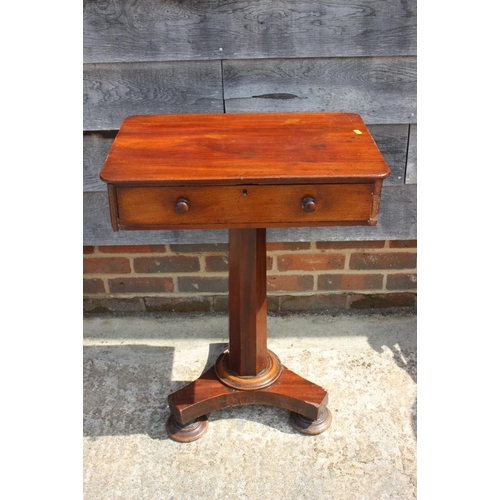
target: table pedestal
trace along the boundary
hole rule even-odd
[[[192,383],[169,395],[168,400],[171,414],[167,422],[167,431],[174,440],[185,442],[193,441],[205,434],[208,424],[207,413],[233,406],[260,404],[279,407],[291,411],[291,424],[301,432],[308,434],[318,434],[326,430],[331,424],[331,414],[327,407],[328,395],[324,389],[296,374],[282,365],[278,357],[267,349],[266,235],[266,229],[229,229],[229,349],[218,358],[214,366]]]

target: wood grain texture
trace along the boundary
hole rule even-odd
[[[268,364],[267,343],[266,244],[266,228],[246,230],[236,229],[229,232],[229,351],[227,367],[240,376],[257,376]]]
[[[328,111],[337,112],[350,112],[360,114],[367,124],[417,123],[416,96],[416,57],[377,57],[372,58],[281,59],[267,60],[249,60],[227,61],[223,62],[225,107],[227,113],[248,112],[301,112],[305,111],[320,112]]]
[[[384,181],[384,185],[400,185],[404,184],[408,138],[408,125],[370,125],[368,128],[391,170],[391,175]],[[90,132],[83,133],[83,160],[84,168],[83,191],[106,191],[106,184],[98,177],[117,131],[114,131]]]
[[[408,137],[408,125],[402,124],[400,125],[369,125],[368,128],[374,140],[385,159],[391,170],[391,175],[384,180],[384,186],[395,185],[404,185]]]
[[[103,181],[121,186],[132,185],[148,186],[192,186],[259,184],[308,184],[326,182],[365,182],[387,177],[390,172],[388,166],[359,115],[351,113],[246,113],[242,114],[141,115],[128,117],[123,123],[100,174]]]
[[[397,240],[416,239],[417,235],[416,213],[417,209],[417,185],[407,186],[383,186],[377,226],[371,227],[328,227],[276,229],[268,229],[267,234],[268,241],[303,241],[386,240]],[[88,192],[83,194],[83,245],[167,244],[202,243],[226,243],[228,239],[228,230],[197,230],[149,231],[126,231],[112,232],[107,195],[107,192]]]
[[[108,185],[108,198],[109,202],[110,218],[113,231],[119,231],[118,220],[118,206],[116,190],[113,185]]]
[[[257,1],[241,0],[226,1],[216,0],[181,0],[137,2],[133,0],[84,0],[83,29],[84,62],[192,60],[240,58],[313,57],[394,55],[416,55],[417,29],[417,0],[357,0],[353,3],[349,0],[261,0]]]
[[[84,130],[99,130],[118,129],[127,116],[139,114],[180,113],[223,113],[221,70],[221,64],[217,61],[193,61],[187,62],[109,64],[85,64],[83,72],[83,114]]]
[[[271,185],[154,187],[117,187],[118,216],[120,229],[199,229],[223,227],[228,228],[250,228],[323,225],[368,224],[372,218],[373,195],[375,188],[374,183],[352,184]],[[317,208],[312,212],[304,211],[301,204],[304,197],[313,197]],[[184,213],[177,213],[176,202],[180,199],[186,200],[190,208]]]
[[[217,377],[212,367],[193,382],[168,396],[168,402],[171,412],[176,420],[181,423],[188,423],[200,416],[229,407],[248,405],[264,405],[273,406],[299,413],[311,419],[316,419],[328,403],[328,394],[323,388],[298,375],[284,366],[281,375],[276,383],[267,388],[260,390],[238,390],[227,387],[221,383]]]
[[[406,184],[417,184],[417,124],[410,126],[407,163],[406,170]]]
[[[102,191],[107,189],[106,184],[99,178],[99,174],[110,148],[118,131],[103,131],[105,132],[83,133],[83,191]]]

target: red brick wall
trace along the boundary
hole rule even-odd
[[[268,308],[272,311],[361,309],[416,306],[416,270],[417,256],[416,241],[323,242],[267,243]],[[228,276],[227,271],[227,245],[221,244],[156,245],[84,247],[84,308],[86,312],[141,311],[222,311],[227,309]]]

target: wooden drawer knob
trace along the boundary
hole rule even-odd
[[[186,199],[182,198],[179,198],[176,203],[175,208],[176,212],[180,214],[182,214],[186,213],[189,209],[189,203]]]
[[[302,200],[302,209],[307,212],[314,212],[316,209],[316,202],[314,198],[312,197],[304,197]]]

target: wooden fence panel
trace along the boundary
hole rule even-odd
[[[416,57],[380,57],[375,58],[288,59],[223,61],[225,107],[227,113],[246,112],[269,112],[346,111],[360,114],[367,124],[417,123],[416,96]]]
[[[107,131],[103,132],[84,133],[83,138],[83,191],[107,191],[107,184],[100,180],[99,175],[110,148],[118,131]]]
[[[118,129],[124,118],[131,115],[159,113],[223,113],[221,66],[220,61],[192,61],[194,62],[91,64],[84,65],[84,104],[83,108],[84,130],[101,130]]]
[[[405,182],[405,172],[408,136],[408,125],[368,125],[368,128],[391,170],[391,174],[384,182],[384,186],[403,185]]]
[[[417,46],[417,0],[358,0],[354,3],[350,0],[234,0],[230,1],[214,0],[149,0],[143,3],[132,0],[84,0],[83,31],[84,62],[120,62],[184,60],[267,58],[372,56],[415,55]]]

